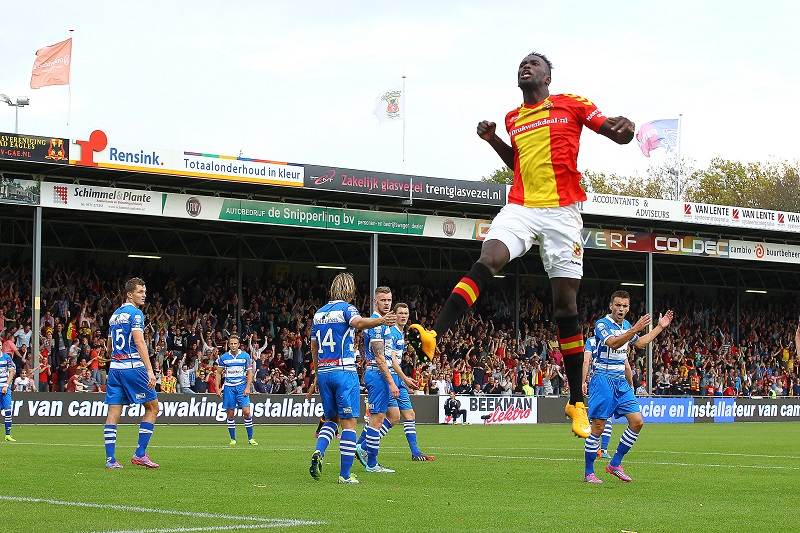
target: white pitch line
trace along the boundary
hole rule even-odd
[[[213,526],[186,528],[147,529],[127,530],[119,530],[96,532],[91,533],[173,533],[219,531],[247,530],[272,528],[281,527],[290,527],[298,525],[304,525],[306,524],[288,523],[280,523],[276,522],[272,523],[251,524],[224,526]]]
[[[148,449],[154,448],[167,449],[224,449],[228,450],[243,449],[250,449],[244,446],[236,448],[228,445],[217,445],[219,446],[209,445],[204,446],[196,445],[157,445],[149,444]],[[17,441],[12,445],[17,446],[27,445],[38,446],[77,447],[104,447],[102,440],[98,443],[64,443],[42,442],[25,442]],[[271,450],[277,450],[292,451],[302,449],[299,447],[290,447],[286,448],[272,447]],[[303,449],[308,449],[308,447],[304,447]]]
[[[179,516],[187,516],[197,518],[207,518],[225,520],[250,521],[257,523],[247,526],[254,527],[288,527],[304,525],[324,525],[324,522],[306,520],[286,519],[277,519],[260,517],[228,515],[212,513],[174,510],[154,508],[144,508],[132,506],[83,502],[75,502],[49,499],[0,495],[0,500],[29,503],[42,503],[87,508],[94,508],[143,513]],[[183,531],[213,531],[213,529],[180,529],[158,530],[136,530],[139,531],[172,531],[176,532]],[[213,526],[217,527],[226,527],[230,529],[243,529],[242,525],[236,526]]]
[[[758,465],[731,465],[707,463],[656,462],[648,461],[639,461],[626,459],[625,464],[632,464],[693,467],[728,468],[734,468],[738,469],[742,468],[757,469],[780,470],[800,470],[800,467],[791,467],[778,465],[774,466]],[[553,461],[564,462],[583,462],[584,458],[580,457],[570,458],[554,458],[530,456],[513,456],[495,455],[473,454],[451,454],[447,456],[480,458],[493,459],[508,459],[533,460],[553,462]]]
[[[775,455],[717,452],[691,452],[668,450],[652,450],[636,449],[637,454],[703,455],[709,456],[734,457],[765,459],[800,459],[795,455]],[[242,450],[253,452],[252,448],[244,446],[238,447],[232,447],[228,445],[185,445],[164,445],[152,444],[147,448],[154,449],[176,449],[225,450],[231,451]],[[96,444],[84,443],[21,442],[15,442],[13,446],[33,445],[31,446],[82,447],[101,448],[105,445],[101,442]],[[509,451],[525,451],[532,452],[539,451],[572,452],[578,448],[538,447],[525,448],[521,447],[504,448]],[[310,450],[311,446],[273,446],[262,449],[272,451],[287,451],[306,452]],[[407,446],[392,446],[382,445],[380,450],[390,453],[407,453]],[[428,449],[442,454],[443,456],[456,455],[448,452],[453,448],[435,447],[429,447]],[[496,448],[470,448],[474,450],[496,450]],[[508,458],[516,458],[512,456]]]
[[[746,457],[759,458],[782,459],[800,459],[799,455],[777,455],[755,454],[716,452],[690,452],[670,450],[649,450],[637,449],[634,451],[638,454],[648,453],[659,454],[692,455],[723,456],[724,457]],[[572,451],[579,448],[536,447],[515,447],[513,448],[504,448],[504,450],[511,451],[553,451],[557,452]],[[431,451],[439,451],[444,455],[448,455],[444,448],[431,447]],[[406,449],[402,447],[387,447],[381,446],[381,452],[385,449]],[[469,448],[472,450],[496,450],[497,448]]]

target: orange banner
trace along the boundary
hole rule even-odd
[[[71,38],[64,41],[42,48],[36,52],[36,58],[33,65],[30,86],[34,90],[45,86],[56,85],[69,85],[70,81],[70,70],[72,41]]]

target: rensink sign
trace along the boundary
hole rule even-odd
[[[283,162],[212,154],[193,151],[182,151],[150,148],[122,145],[111,142],[102,130],[94,130],[87,140],[75,140],[74,156],[69,163],[74,165],[182,176],[230,181],[302,187],[304,174],[302,166]]]

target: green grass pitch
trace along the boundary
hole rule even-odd
[[[800,461],[797,444],[800,424],[790,423],[647,425],[623,465],[635,481],[626,484],[604,472],[606,460],[598,460],[595,467],[603,485],[583,484],[583,441],[572,436],[568,425],[418,426],[420,449],[437,457],[434,462],[412,462],[401,427],[395,427],[381,443],[380,462],[398,471],[394,474],[366,474],[357,462],[353,469],[364,483],[357,486],[338,486],[338,440],[329,448],[321,481],[312,480],[307,469],[314,443],[312,426],[255,426],[258,447],[248,446],[242,421],[237,424],[238,445],[230,447],[226,426],[157,426],[148,453],[162,468],[151,470],[129,464],[137,436],[137,426],[120,426],[117,453],[124,470],[104,470],[103,426],[14,426],[15,443],[0,442],[0,499],[5,501],[3,532],[130,532],[239,531],[276,530],[329,532],[342,531],[565,531],[652,532],[788,530],[794,522],[785,507],[795,500]],[[624,427],[616,425],[610,446],[613,451]]]

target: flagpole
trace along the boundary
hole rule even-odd
[[[677,142],[677,166],[678,166],[676,174],[676,201],[680,201],[680,188],[682,168],[681,159],[681,133],[682,117],[682,113],[679,113],[678,125]]]
[[[403,115],[402,116],[403,127],[402,134],[402,158],[403,172],[405,175],[405,139],[406,123],[407,115],[405,107],[407,102],[406,95],[406,89],[405,85],[406,77],[404,74],[402,77],[402,90],[403,108],[401,111]]]
[[[68,121],[67,119],[68,133],[67,138],[71,140],[71,101],[72,97],[71,90],[72,83],[71,82],[71,64],[70,66],[70,77],[68,85]],[[74,30],[69,30],[71,43],[74,47],[74,42],[73,38]],[[70,57],[70,62],[73,60],[72,53]]]

